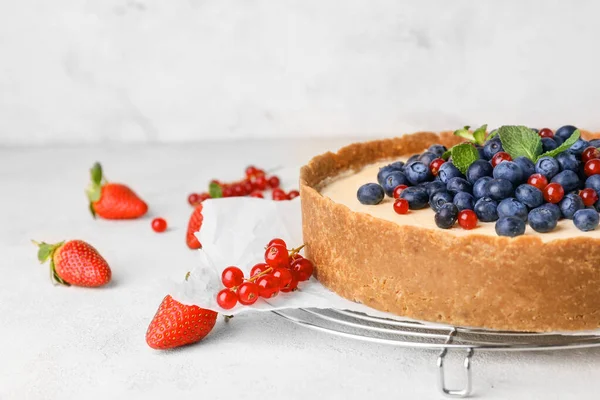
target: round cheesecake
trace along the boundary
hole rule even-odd
[[[300,178],[304,239],[307,254],[316,264],[315,274],[324,285],[344,297],[380,310],[420,320],[445,323],[453,325],[515,331],[566,331],[600,329],[600,229],[584,232],[577,229],[571,220],[561,220],[553,231],[544,234],[533,231],[528,225],[524,234],[516,237],[497,236],[493,223],[479,223],[475,229],[465,230],[458,227],[443,229],[437,228],[432,209],[412,210],[404,216],[394,213],[390,197],[377,205],[364,205],[357,200],[357,189],[363,184],[374,181],[380,167],[422,152],[432,144],[441,144],[450,147],[463,140],[449,132],[438,134],[422,132],[393,139],[353,144],[338,151],[317,156],[301,169]],[[587,140],[594,136],[584,131],[583,135]]]

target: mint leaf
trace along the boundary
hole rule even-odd
[[[211,198],[219,198],[223,197],[222,189],[221,189],[220,185],[214,182],[209,185],[209,194]]]
[[[549,151],[545,153],[539,155],[535,161],[539,160],[539,158],[547,156],[551,157],[555,157],[559,154],[567,150],[579,139],[581,134],[577,128],[569,138],[565,140],[562,144],[555,149]]]
[[[451,153],[452,149],[451,149],[449,150],[448,150],[444,153],[443,154],[441,157],[442,159],[447,160],[448,160],[451,155]]]
[[[464,126],[466,127],[454,131],[454,135],[457,136],[462,137],[469,140],[473,141],[474,139],[473,134],[470,132],[469,131],[470,126]]]
[[[497,136],[498,132],[498,129],[496,129],[492,131],[486,139],[488,141],[496,136]]]
[[[538,156],[542,153],[542,144],[540,136],[531,129],[524,126],[503,126],[498,129],[498,136],[499,136],[504,150],[514,159],[523,156],[528,158],[533,161],[536,161]]]
[[[479,159],[479,152],[472,144],[468,143],[463,143],[452,147],[451,151],[452,159],[453,164],[461,171],[461,173],[465,174],[469,166],[475,161]]]
[[[487,124],[484,124],[473,132],[473,136],[475,143],[482,145],[485,141],[485,137],[487,128]]]

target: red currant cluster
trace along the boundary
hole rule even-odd
[[[246,279],[241,269],[235,266],[227,267],[222,273],[221,279],[225,288],[217,294],[217,302],[222,309],[232,309],[238,302],[243,305],[252,305],[261,297],[266,299],[277,296],[280,291],[286,293],[296,290],[299,282],[308,280],[313,274],[314,266],[312,262],[298,253],[304,246],[288,250],[286,243],[281,239],[277,238],[270,241],[266,249],[264,257],[265,261],[254,265],[250,272],[250,277]]]
[[[239,181],[227,183],[212,179],[211,184],[216,185],[221,189],[222,197],[236,197],[247,196],[260,198],[264,198],[264,190],[272,190],[271,195],[273,200],[279,201],[284,200],[290,200],[299,196],[299,192],[295,189],[287,193],[280,188],[280,178],[274,175],[268,177],[264,170],[256,168],[255,166],[248,166],[245,171],[245,178]],[[193,206],[199,205],[202,201],[212,197],[208,192],[201,193],[193,193],[188,196],[188,203]]]

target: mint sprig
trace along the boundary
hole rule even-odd
[[[465,126],[462,128],[454,131],[454,135],[464,138],[470,141],[480,145],[484,143],[485,141],[486,132],[487,128],[487,123],[478,128],[474,132],[469,132],[470,126]]]
[[[470,143],[463,143],[455,146],[450,149],[451,154],[452,158],[452,162],[461,173],[466,174],[467,170],[472,163],[479,159],[479,153],[477,149]]]
[[[535,162],[543,150],[541,138],[536,132],[524,126],[503,126],[498,129],[498,135],[501,141],[503,149],[514,159],[518,157],[526,157]]]
[[[580,138],[581,134],[579,130],[580,129],[576,129],[569,138],[566,139],[561,145],[554,149],[541,154],[537,157],[536,161],[543,157],[555,157],[559,154],[567,150]]]

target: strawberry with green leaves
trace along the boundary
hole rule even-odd
[[[90,170],[91,176],[91,182],[86,191],[89,201],[89,207],[93,217],[97,215],[106,219],[136,219],[146,214],[148,207],[146,203],[140,198],[128,186],[121,184],[108,182],[103,176],[102,166],[96,162]]]
[[[106,261],[92,245],[80,240],[72,240],[55,244],[41,243],[34,242],[38,247],[38,259],[42,264],[50,259],[50,264],[51,278],[55,283],[67,286],[72,285],[86,287],[97,287],[107,284],[111,278],[111,269]]]

